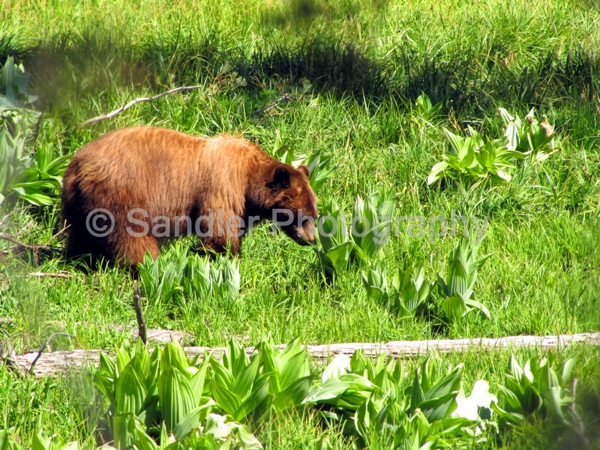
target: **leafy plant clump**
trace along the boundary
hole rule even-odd
[[[303,154],[296,154],[294,149],[284,145],[280,134],[277,130],[275,139],[274,152],[275,158],[286,164],[297,167],[301,164],[305,164],[309,170],[309,181],[314,191],[318,192],[321,188],[332,176],[335,172],[335,167],[331,163],[332,156],[324,157],[318,154],[314,154],[310,158]]]
[[[365,199],[357,195],[349,230],[346,217],[334,200],[322,205],[318,230],[322,250],[318,252],[326,274],[332,275],[336,270],[346,269],[352,259],[366,262],[376,259],[382,248],[390,240],[395,204],[388,195],[369,189]]]
[[[204,299],[215,296],[224,300],[229,304],[233,303],[239,297],[240,284],[239,261],[221,256],[212,261],[207,257],[203,257],[195,253],[189,254],[187,250],[180,242],[176,242],[169,250],[161,254],[154,260],[149,254],[145,255],[144,261],[138,265],[140,283],[143,294],[152,302],[166,302],[183,297],[190,299]]]
[[[58,155],[51,145],[43,145],[32,152],[27,150],[27,143],[33,136],[33,129],[36,119],[40,119],[40,113],[30,108],[37,97],[30,93],[27,87],[29,75],[25,73],[23,67],[15,64],[13,58],[9,58],[0,71],[0,207],[12,207],[19,200],[38,206],[50,206],[56,204],[62,184],[62,176],[70,158]]]
[[[511,355],[508,370],[505,375],[505,383],[498,387],[504,398],[503,409],[496,404],[494,408],[502,423],[508,425],[521,425],[528,418],[535,416],[541,419],[549,419],[559,424],[574,427],[572,422],[581,420],[574,413],[574,409],[570,408],[575,400],[574,396],[567,386],[577,359],[572,357],[560,364],[551,354],[547,357],[541,358],[530,358],[522,365]]]
[[[403,270],[398,268],[393,274],[389,283],[385,273],[380,267],[371,268],[366,272],[362,273],[363,284],[367,292],[367,298],[371,300],[379,302],[394,313],[400,318],[414,317],[425,308],[430,297],[430,290],[434,283],[429,283],[425,280],[424,273],[424,267],[418,268],[411,266]]]
[[[218,413],[215,401],[207,393],[211,392],[206,387],[207,371],[212,359],[207,356],[201,365],[190,363],[181,346],[175,342],[167,344],[163,350],[156,348],[151,352],[139,341],[132,348],[122,347],[117,350],[116,362],[101,354],[100,368],[96,375],[95,382],[98,388],[110,405],[107,415],[109,430],[116,448],[137,448],[145,450],[187,448],[197,448],[218,449],[231,446],[235,448],[255,449],[263,447],[256,438],[241,425]]]
[[[487,255],[478,258],[477,255],[481,242],[477,242],[473,236],[462,237],[458,245],[448,257],[447,272],[444,279],[438,273],[437,278],[438,291],[442,298],[442,308],[447,318],[452,321],[462,318],[473,309],[479,309],[489,320],[490,314],[486,306],[475,300],[474,286],[477,279],[478,272],[486,261],[492,255]]]
[[[489,179],[494,183],[503,182],[510,182],[512,177],[510,171],[516,167],[516,162],[528,158],[534,161],[542,161],[555,151],[555,137],[553,128],[546,119],[541,122],[537,121],[533,108],[523,120],[512,116],[502,107],[499,112],[506,126],[503,137],[485,141],[477,131],[468,126],[468,136],[464,137],[458,136],[446,129],[443,130],[451,145],[450,151],[443,156],[443,161],[434,165],[427,180],[429,186],[445,179],[481,181]]]
[[[13,205],[18,199],[33,205],[42,206],[50,206],[57,203],[62,184],[62,175],[70,159],[66,156],[57,156],[51,146],[40,146],[33,155],[27,155],[26,147],[27,133],[20,131],[13,138],[6,127],[0,130],[0,206]]]
[[[426,360],[411,378],[404,372],[400,361],[386,362],[385,354],[375,361],[366,357],[362,351],[358,351],[350,358],[338,355],[324,371],[321,381],[314,386],[306,400],[307,404],[329,407],[321,412],[324,418],[345,424],[347,432],[357,437],[360,448],[415,449],[460,446],[472,441],[478,428],[483,429],[491,417],[491,404],[496,398],[492,395],[465,398],[462,394],[462,365],[450,369],[445,375],[436,379],[433,374],[433,362]],[[472,403],[477,411],[475,415],[471,415]]]
[[[109,430],[117,448],[132,447],[150,449],[200,445],[204,448],[220,448],[227,443],[238,448],[261,448],[260,444],[240,422],[269,413],[281,413],[291,408],[316,408],[324,419],[339,423],[365,447],[381,444],[388,448],[405,448],[410,443],[419,447],[472,441],[492,418],[491,403],[497,399],[487,392],[487,384],[481,381],[470,397],[465,397],[462,388],[462,365],[452,368],[440,378],[435,376],[435,364],[427,359],[412,377],[405,373],[400,361],[388,361],[384,354],[376,360],[368,359],[362,351],[355,352],[351,359],[345,356],[338,356],[326,367],[317,381],[311,373],[306,351],[296,339],[281,352],[269,341],[263,341],[250,357],[236,342],[230,342],[222,358],[204,355],[204,362],[189,361],[179,344],[170,342],[163,350],[156,348],[151,352],[139,341],[132,347],[117,348],[116,362],[103,355],[95,383],[110,405],[107,414]]]
[[[13,57],[8,57],[4,65],[0,71],[0,127],[5,126],[13,131],[18,126],[25,128],[30,127],[39,116],[41,114],[30,107],[37,101],[37,96],[28,90],[29,76],[25,71],[23,66],[15,64]]]

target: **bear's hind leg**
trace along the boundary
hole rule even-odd
[[[134,267],[139,263],[143,261],[146,252],[150,253],[153,259],[157,258],[160,252],[160,245],[158,240],[156,237],[149,235],[139,237],[127,236],[127,238],[118,240],[115,243],[116,254],[114,259],[117,263]]]

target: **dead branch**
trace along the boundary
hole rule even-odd
[[[290,95],[286,93],[281,97],[273,102],[253,112],[252,115],[261,115],[275,107],[282,102],[291,100],[291,96]]]
[[[17,208],[5,215],[0,221],[0,228],[2,228],[9,218],[16,213],[24,210],[29,208],[29,206],[27,206],[23,207]]]
[[[60,335],[65,336],[72,338],[76,337],[72,335],[67,333],[61,332],[56,332],[52,334],[51,334],[45,342],[37,353],[37,355],[34,359],[30,367],[28,372],[33,373],[35,365],[42,355],[42,354],[53,338]]]
[[[432,352],[444,353],[474,351],[493,351],[517,348],[561,349],[577,343],[587,345],[600,346],[600,333],[583,333],[572,335],[544,336],[515,336],[499,338],[483,338],[446,340],[394,341],[386,343],[347,343],[305,346],[312,358],[319,362],[327,362],[332,356],[343,354],[350,356],[357,350],[363,350],[367,356],[374,357],[385,353],[394,358],[408,358],[426,355]],[[32,360],[39,359],[35,375],[51,375],[59,373],[68,367],[82,367],[88,365],[98,365],[101,351],[97,350],[73,350],[75,351],[44,353],[41,357],[39,352],[16,356],[15,363],[26,369],[30,368]],[[215,348],[203,347],[184,347],[186,354],[191,358],[198,356],[202,358],[206,352],[211,353],[217,357],[226,350],[222,347]],[[246,353],[251,354],[255,351],[255,347],[247,347]],[[286,345],[279,345],[278,348],[283,349]]]
[[[47,245],[51,242],[66,231],[68,229],[72,226],[71,225],[67,225],[66,220],[65,221],[63,224],[63,228],[53,235],[44,245],[45,246],[49,246]]]
[[[135,312],[138,325],[138,336],[146,346],[148,338],[146,324],[141,303],[141,295],[139,287],[137,280],[134,281],[133,305]]]
[[[98,116],[88,120],[82,123],[79,127],[83,127],[90,124],[111,118],[130,108],[138,103],[147,102],[151,102],[161,97],[175,93],[180,92],[184,92],[196,89],[204,88],[204,86],[198,86],[187,86],[175,88],[157,95],[150,97],[145,97],[137,98],[128,103],[122,107],[115,110],[105,115]]]

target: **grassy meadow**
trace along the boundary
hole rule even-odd
[[[132,2],[0,0],[0,66],[11,56],[31,75],[29,86],[38,97],[32,107],[43,112],[36,141],[26,141],[25,153],[49,149],[57,156],[68,156],[109,130],[134,125],[154,125],[205,136],[231,132],[255,142],[272,155],[284,147],[298,154],[328,158],[333,173],[316,192],[320,208],[332,199],[349,215],[358,196],[379,189],[393,200],[396,216],[424,217],[424,233],[415,237],[403,224],[371,261],[354,260],[332,278],[325,275],[318,253],[261,224],[244,242],[239,262],[240,295],[230,303],[215,295],[204,298],[144,299],[147,327],[189,332],[188,346],[223,346],[232,338],[246,347],[269,337],[277,344],[299,339],[302,344],[566,334],[599,331],[600,237],[600,12],[597,1],[587,0],[500,1],[360,0],[173,1],[137,0]],[[52,339],[52,350],[99,349],[110,351],[130,338],[137,321],[131,305],[133,286],[129,272],[107,265],[85,272],[55,251],[24,257],[9,251],[15,243],[2,239],[0,267],[0,347],[3,355],[38,350],[54,331],[72,334]],[[488,308],[490,319],[476,309],[454,322],[442,316],[438,288],[431,288],[432,315],[402,318],[368,295],[360,275],[376,265],[389,272],[410,265],[423,268],[428,284],[447,273],[447,259],[460,240],[460,232],[443,236],[432,218],[443,217],[450,223],[457,213],[487,225],[478,256],[491,255],[478,271],[474,288],[476,299]],[[0,430],[12,428],[15,439],[28,449],[36,429],[91,449],[101,443],[95,431],[105,408],[87,371],[46,378],[22,377],[0,364]],[[556,150],[546,160],[518,162],[508,183],[459,177],[428,185],[426,177],[451,147],[443,129],[465,137],[470,126],[488,140],[501,137],[505,127],[498,108],[522,118],[532,109],[554,127]],[[355,448],[356,441],[339,425],[325,426],[316,412],[303,410],[280,414],[264,422],[243,421],[265,448]],[[591,449],[599,447],[600,354],[595,348],[580,346],[556,353],[559,360],[578,354],[573,376],[579,380],[576,402]],[[60,203],[56,198],[51,206],[29,206],[9,215],[0,232],[26,244],[62,247]],[[477,448],[578,448],[565,429],[537,418],[471,445]],[[442,367],[463,363],[466,390],[482,378],[498,396],[511,351],[472,352],[430,356]],[[202,87],[137,105],[108,120],[81,127],[83,121],[116,109],[136,98],[154,95],[178,86]],[[437,108],[421,109],[416,102],[424,92]],[[28,202],[4,202],[1,217]],[[533,349],[516,351],[521,360],[544,353]],[[62,274],[66,277],[32,277],[31,272]],[[409,374],[424,358],[405,363]],[[191,238],[177,244],[190,249],[197,243]],[[260,111],[287,94],[290,99]]]

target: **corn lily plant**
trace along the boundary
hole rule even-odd
[[[478,258],[477,255],[480,243],[476,243],[475,237],[462,237],[457,246],[449,256],[447,266],[447,272],[444,280],[438,272],[437,277],[437,283],[439,292],[442,297],[442,307],[448,319],[453,321],[463,317],[473,309],[478,309],[488,318],[490,318],[490,314],[487,308],[481,303],[475,300],[474,287],[477,277],[478,272],[485,262],[492,255],[488,255]]]
[[[367,298],[373,301],[377,301],[397,315],[401,318],[414,317],[417,313],[427,302],[430,296],[430,289],[431,285],[425,281],[423,266],[418,269],[412,266],[404,270],[399,268],[394,272],[390,283],[387,281],[385,272],[379,267],[371,268],[366,272],[362,272],[362,280],[367,292]]]
[[[536,161],[542,161],[548,158],[552,153],[556,152],[555,134],[553,128],[545,118],[541,123],[535,117],[535,111],[533,108],[522,121],[518,116],[513,117],[506,109],[500,107],[499,111],[506,127],[504,135],[508,140],[506,148],[520,153],[524,156],[530,156]]]
[[[214,412],[218,408],[214,400],[205,394],[211,392],[205,384],[210,358],[205,358],[204,364],[190,363],[181,346],[176,342],[168,343],[163,350],[157,348],[151,353],[139,340],[132,348],[122,347],[117,349],[116,362],[102,354],[99,369],[95,378],[95,384],[110,404],[108,415],[115,448],[138,448],[142,450],[187,448],[188,444],[201,442],[208,448],[220,448],[225,443],[243,448],[262,448],[259,442],[243,427]]]
[[[389,197],[382,193],[369,189],[364,201],[360,194],[357,198],[354,206],[351,233],[354,243],[353,252],[362,260],[367,261],[375,257],[390,237],[393,216],[395,211],[395,204]]]
[[[240,285],[239,261],[220,256],[213,260],[195,253],[189,254],[187,250],[180,242],[176,242],[170,249],[162,253],[154,260],[149,254],[145,255],[143,262],[138,265],[140,283],[143,295],[153,303],[161,301],[169,302],[182,296],[193,299],[204,299],[214,295],[231,304],[239,297]]]
[[[335,201],[332,200],[323,204],[320,209],[321,222],[319,228],[319,240],[321,245],[321,249],[318,254],[324,269],[328,275],[332,275],[336,270],[347,268],[349,263],[353,245],[348,235],[347,223],[344,215]]]
[[[349,232],[347,219],[334,200],[323,204],[320,209],[321,222],[319,228],[319,239],[322,249],[318,253],[325,271],[328,275],[332,275],[336,270],[346,269],[352,259],[367,262],[377,258],[382,247],[389,241],[395,205],[393,201],[385,195],[374,191],[370,189],[364,200],[359,194],[355,203]]]
[[[480,416],[472,418],[457,414],[457,397],[461,391],[462,364],[454,368],[438,380],[432,376],[432,363],[426,360],[416,373],[411,384],[399,361],[387,361],[384,354],[376,360],[366,357],[362,351],[356,351],[351,359],[345,356],[337,356],[324,371],[321,382],[314,386],[305,402],[320,408],[322,417],[343,423],[347,432],[355,435],[361,448],[425,449],[451,446],[460,440],[472,439],[474,426],[483,420]]]
[[[291,165],[297,167],[301,164],[305,164],[309,170],[309,181],[314,191],[318,192],[321,188],[335,173],[336,167],[331,164],[332,157],[323,157],[319,154],[315,154],[309,158],[304,154],[296,154],[294,149],[283,144],[283,141],[278,130],[276,133],[274,147],[274,157],[285,164]]]
[[[453,179],[469,179],[476,181],[491,179],[493,183],[504,182],[510,182],[511,178],[510,172],[518,161],[523,160],[529,157],[536,161],[542,161],[555,152],[555,137],[553,128],[546,120],[539,122],[535,117],[533,108],[523,120],[518,117],[513,117],[504,109],[500,107],[500,115],[506,127],[504,134],[501,138],[484,141],[477,131],[468,126],[468,137],[458,136],[446,129],[443,130],[451,145],[449,152],[442,157],[444,160],[434,165],[427,180],[429,185],[435,184],[444,178]]]
[[[498,387],[504,399],[503,409],[495,404],[494,409],[504,424],[521,425],[529,416],[536,415],[542,419],[549,418],[560,424],[571,425],[567,418],[573,412],[568,408],[576,401],[567,386],[577,358],[571,358],[559,364],[552,355],[542,358],[529,358],[523,366],[511,355],[505,378],[505,384]]]
[[[51,146],[47,145],[40,146],[35,154],[28,156],[25,147],[27,135],[19,127],[16,136],[11,136],[7,128],[3,127],[0,131],[0,205],[7,203],[13,204],[17,200],[22,200],[30,204],[38,206],[46,206],[53,205],[57,202],[62,183],[62,175],[68,163],[69,158],[65,156],[57,156]]]

